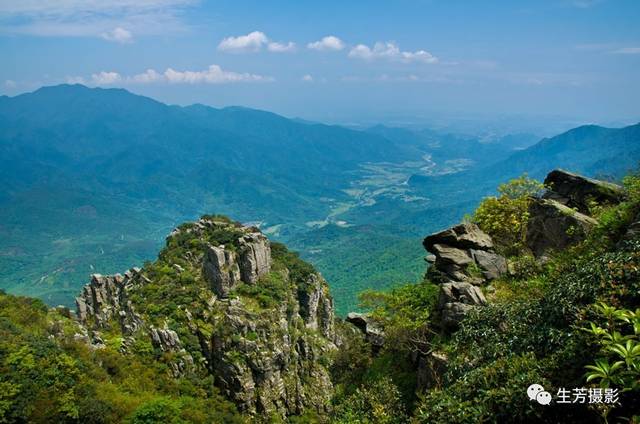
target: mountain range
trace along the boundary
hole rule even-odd
[[[119,89],[88,88],[80,85],[60,85],[13,97],[0,96],[0,287],[15,293],[37,296],[52,304],[68,304],[93,269],[112,274],[154,257],[166,234],[179,223],[209,212],[231,215],[245,223],[259,225],[265,234],[289,244],[319,268],[331,285],[339,314],[356,307],[356,294],[366,288],[380,288],[420,278],[423,268],[419,237],[453,223],[472,210],[480,198],[493,193],[497,184],[525,172],[539,178],[552,168],[565,167],[590,175],[615,179],[634,168],[640,156],[640,124],[616,130],[588,125],[533,144],[530,135],[513,135],[498,142],[486,142],[474,136],[378,126],[363,131],[290,119],[272,113],[239,107],[217,109],[202,105],[172,106]]]

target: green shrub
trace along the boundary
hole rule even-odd
[[[231,293],[251,298],[257,301],[260,306],[265,309],[272,309],[277,307],[286,300],[290,289],[288,283],[278,271],[274,271],[262,276],[256,284],[241,283],[235,287]]]
[[[499,249],[508,256],[515,255],[523,251],[529,214],[530,197],[540,194],[544,186],[536,180],[528,178],[526,174],[505,184],[500,185],[498,189],[499,196],[484,198],[471,219],[484,231],[492,237]]]
[[[299,257],[298,253],[290,251],[287,248],[284,244],[276,242],[272,242],[270,243],[272,257],[275,263],[288,269],[290,273],[291,280],[297,283],[307,281],[311,275],[316,272],[315,268],[310,264]]]
[[[416,343],[425,343],[429,332],[431,313],[437,301],[439,291],[439,287],[429,281],[424,281],[419,283],[401,285],[387,291],[375,291],[371,290],[361,293],[360,298],[362,307],[371,311],[371,317],[381,323],[385,330],[388,344],[397,348],[403,347],[409,349],[415,348]]]
[[[473,369],[444,389],[429,391],[420,401],[416,409],[414,422],[423,423],[476,423],[485,422],[518,423],[530,421],[541,417],[544,410],[536,403],[530,401],[526,395],[526,388],[533,383],[540,384],[544,387],[551,387],[550,383],[543,375],[543,367],[533,354],[507,356]]]
[[[621,387],[626,391],[635,391],[640,390],[640,307],[635,311],[620,309],[601,303],[594,306],[595,311],[604,322],[604,327],[593,322],[589,322],[589,327],[585,329],[588,333],[594,336],[600,349],[595,364],[588,365],[587,382],[594,381],[601,387],[606,388],[613,386]]]
[[[403,424],[407,422],[408,418],[398,390],[391,379],[387,378],[381,378],[375,382],[358,388],[355,392],[347,397],[340,403],[336,406],[332,420],[332,422],[342,424],[350,424],[354,423],[365,424]]]

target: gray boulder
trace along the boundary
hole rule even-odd
[[[381,348],[384,344],[384,331],[380,328],[377,325],[367,314],[363,314],[351,312],[347,316],[346,321],[352,324],[362,332],[365,336],[365,340],[371,344],[376,349]]]
[[[416,388],[418,392],[423,392],[438,387],[442,385],[447,368],[448,362],[448,358],[444,352],[433,351],[426,354],[420,355],[419,356],[416,361]]]
[[[529,219],[527,227],[526,240],[527,247],[531,250],[535,257],[542,257],[548,252],[562,250],[583,240],[591,228],[597,224],[596,220],[592,218],[551,199],[534,199],[531,203],[529,209]]]
[[[480,288],[470,284],[462,282],[455,282],[453,283],[446,283],[441,285],[440,288],[438,303],[441,306],[447,303],[461,303],[473,306],[486,305],[486,300]]]
[[[562,170],[554,170],[548,174],[544,182],[550,189],[545,195],[545,198],[556,201],[570,208],[574,208],[583,214],[590,215],[589,207],[592,202],[598,205],[612,205],[620,203],[624,198],[624,192],[622,187],[611,183],[588,178]]]
[[[441,284],[438,302],[438,309],[440,313],[441,322],[444,328],[455,328],[466,315],[471,310],[476,307],[485,305],[487,302],[481,290],[477,287],[471,284],[463,282],[456,282],[452,283]]]
[[[159,348],[163,352],[172,352],[179,351],[181,347],[180,339],[175,331],[168,329],[164,329],[150,328],[150,336],[153,346]]]
[[[505,274],[507,271],[507,262],[504,257],[492,251],[478,250],[470,250],[471,256],[476,264],[478,265],[484,279],[488,281],[494,280]]]
[[[486,250],[493,249],[493,243],[490,237],[474,224],[470,223],[463,223],[443,231],[428,236],[423,240],[423,245],[427,251],[432,251],[432,247],[436,244],[441,244],[463,249],[473,249]]]
[[[429,275],[434,282],[466,282],[479,285],[499,277],[507,272],[507,266],[505,258],[496,253],[491,238],[474,224],[470,223],[464,223],[438,233],[433,234],[425,238],[423,242],[424,247],[432,254],[428,262],[432,264],[429,270]]]
[[[194,362],[192,356],[184,349],[177,333],[169,328],[160,329],[151,327],[149,333],[151,340],[153,346],[166,353],[172,353],[169,365],[172,372],[173,376],[177,378],[194,368]]]

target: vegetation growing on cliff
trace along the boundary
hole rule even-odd
[[[605,417],[611,421],[637,416],[640,401],[638,319],[640,300],[640,240],[634,226],[640,213],[640,176],[625,179],[625,200],[618,205],[594,208],[599,222],[583,242],[540,261],[526,254],[523,226],[527,223],[525,200],[541,186],[524,177],[501,187],[501,198],[483,203],[475,216],[479,223],[505,248],[512,248],[511,269],[483,288],[490,304],[470,310],[454,331],[445,331],[438,317],[439,287],[427,279],[383,292],[368,291],[362,295],[363,306],[370,311],[369,318],[384,329],[384,343],[378,346],[348,323],[321,319],[322,305],[308,302],[324,297],[324,307],[332,307],[326,286],[308,263],[279,243],[271,243],[272,266],[254,285],[240,282],[231,289],[229,298],[216,298],[202,273],[202,261],[208,244],[228,246],[235,254],[244,249],[238,240],[249,231],[220,216],[205,217],[207,221],[220,221],[225,230],[207,222],[182,226],[168,240],[157,261],[145,264],[126,294],[143,320],[155,328],[175,332],[185,350],[160,348],[138,329],[131,334],[122,331],[116,314],[97,332],[87,331],[64,309],[49,309],[40,301],[0,293],[0,422],[245,422],[250,417],[264,416],[272,422],[398,423],[517,422],[598,422]],[[526,398],[526,388],[534,382],[553,392],[564,387],[621,388],[619,405],[555,404],[543,407]],[[274,407],[280,399],[280,381],[286,393],[301,393],[321,408],[306,407],[285,412]],[[216,388],[213,370],[239,387],[224,394]],[[274,368],[283,372],[283,379],[257,387],[272,377]],[[190,354],[193,366],[176,369],[175,364]],[[245,409],[241,415],[229,399],[240,392],[243,398],[233,399]],[[472,278],[482,276],[482,268],[467,270]],[[328,342],[339,342],[338,351]],[[254,387],[258,398],[250,397]]]
[[[94,276],[79,300],[83,310],[78,321],[66,308],[50,309],[40,301],[0,294],[0,422],[33,422],[222,423],[247,422],[258,416],[269,422],[283,422],[287,416],[295,416],[295,422],[316,422],[324,416],[331,387],[326,367],[333,334],[333,310],[326,284],[313,268],[284,246],[274,243],[272,250],[256,228],[242,226],[222,216],[204,216],[199,222],[181,225],[168,238],[156,261],[146,263],[142,269],[132,269],[123,276]],[[227,297],[215,293],[203,270],[207,248],[222,245],[236,261],[249,254],[254,266],[258,257],[269,258],[267,267],[253,282],[237,281]],[[289,406],[281,402],[286,395]]]
[[[501,196],[484,201],[474,217],[501,247],[517,255],[511,258],[511,272],[492,283],[488,292],[489,306],[474,309],[462,322],[458,330],[449,335],[440,330],[435,316],[414,304],[422,298],[429,299],[434,288],[428,281],[382,293],[367,293],[364,297],[365,305],[371,308],[371,316],[379,320],[391,336],[379,354],[370,357],[368,368],[390,351],[400,358],[410,356],[417,346],[422,346],[421,354],[428,359],[432,352],[440,352],[446,359],[446,366],[438,371],[440,380],[419,394],[417,401],[407,396],[401,398],[415,423],[520,422],[599,422],[607,416],[610,421],[625,419],[638,420],[640,400],[638,381],[637,309],[640,305],[639,237],[637,232],[629,229],[640,214],[640,177],[631,176],[625,179],[625,201],[615,206],[603,207],[596,212],[599,222],[584,242],[551,256],[544,264],[526,255],[523,246],[526,226],[527,196],[540,189],[539,185],[524,177],[501,187]],[[620,391],[620,404],[608,407],[585,403],[540,405],[527,399],[526,388],[533,383],[540,384],[555,395],[559,388],[617,387]],[[405,334],[404,340],[424,340],[425,344],[399,345],[395,334]],[[359,377],[371,371],[358,370],[353,377],[365,388],[368,383]],[[392,382],[401,375],[390,368],[385,371]],[[353,405],[353,401],[337,398],[337,402]],[[515,195],[510,188],[518,189]]]
[[[523,251],[529,214],[528,209],[531,197],[539,194],[544,188],[543,184],[530,178],[525,174],[520,177],[498,187],[499,197],[487,197],[480,204],[473,215],[472,220],[477,223],[480,228],[492,237],[507,256],[517,255]]]
[[[222,397],[214,387],[210,378],[172,378],[165,364],[155,359],[150,346],[138,346],[131,354],[124,356],[114,347],[107,344],[103,349],[91,349],[79,336],[80,328],[63,309],[51,310],[39,300],[13,296],[0,292],[0,423],[23,422],[43,423],[58,422],[105,423],[126,422],[135,423],[166,422],[179,423],[244,422],[233,404]]]

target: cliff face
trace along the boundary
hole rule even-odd
[[[104,338],[115,333],[122,338],[120,349],[125,354],[128,346],[141,339],[150,341],[157,355],[165,359],[173,375],[206,374],[213,376],[216,386],[245,413],[286,417],[312,410],[322,414],[327,413],[333,391],[327,368],[329,355],[335,347],[333,302],[326,282],[315,270],[281,245],[273,245],[256,227],[245,227],[221,217],[204,217],[198,221],[178,227],[167,239],[167,247],[161,252],[157,261],[140,269],[135,268],[122,275],[106,276],[94,275],[76,300],[79,319],[87,329],[94,346],[99,349]]]

